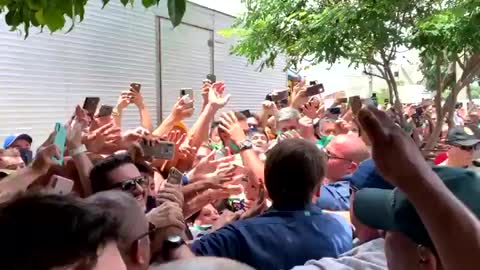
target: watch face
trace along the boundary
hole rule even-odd
[[[243,142],[243,147],[241,148],[245,148],[249,149],[247,148],[252,148],[253,146],[252,142],[248,140],[247,140]]]

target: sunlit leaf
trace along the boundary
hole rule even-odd
[[[185,12],[186,8],[186,0],[168,0],[168,13],[171,21],[174,27],[178,26],[180,24]]]

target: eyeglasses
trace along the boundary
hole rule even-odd
[[[148,183],[148,179],[147,178],[143,176],[141,176],[134,178],[125,180],[112,186],[111,189],[121,188],[124,191],[132,191],[136,189],[137,184],[142,186],[145,187],[146,187]]]
[[[328,149],[324,148],[323,149],[324,153],[326,154],[327,160],[333,159],[342,160],[350,162],[354,162],[352,160],[345,158],[339,157],[331,153]]]

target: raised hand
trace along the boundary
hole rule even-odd
[[[136,127],[138,128],[128,130],[126,131],[122,134],[122,139],[123,137],[124,141],[136,141],[140,139],[144,138],[150,135],[151,135],[150,131],[143,127]]]
[[[219,128],[221,129],[228,134],[231,140],[237,145],[245,140],[246,138],[245,132],[240,125],[240,124],[237,118],[233,112],[228,112],[230,113],[223,113],[221,117],[220,118],[220,123]]]
[[[426,162],[419,149],[412,139],[403,132],[402,129],[391,120],[386,113],[370,106],[359,111],[358,119],[363,129],[366,133],[372,144],[372,154],[376,165],[381,174],[393,185],[401,188],[415,185],[414,181],[420,173],[431,171],[430,167]]]
[[[121,130],[112,123],[103,126],[95,130],[91,131],[85,136],[83,138],[83,142],[86,146],[89,151],[93,152],[97,152],[101,150],[104,146],[113,144],[121,142],[122,138],[121,134]]]
[[[194,107],[193,107],[189,104],[185,103],[184,99],[180,98],[174,105],[172,109],[172,113],[171,114],[173,118],[176,122],[179,122],[183,120],[192,116],[194,111]]]
[[[125,92],[121,92],[120,96],[119,96],[117,101],[116,108],[120,111],[121,111],[127,107],[131,102],[131,92],[127,91],[123,91]]]
[[[229,101],[231,96],[230,94],[226,95],[223,94],[225,89],[225,86],[223,82],[217,82],[212,85],[212,86],[209,91],[208,99],[210,104],[217,110],[224,107],[228,102]]]

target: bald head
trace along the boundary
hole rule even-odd
[[[250,266],[228,259],[223,258],[205,257],[197,257],[192,259],[182,260],[178,260],[170,263],[152,267],[149,269],[154,270],[196,270],[200,269],[205,270],[254,270]]]
[[[358,164],[363,161],[370,158],[370,154],[368,149],[366,145],[361,138],[355,135],[339,135],[334,138],[327,146],[328,150],[336,155],[353,161]]]
[[[357,168],[359,163],[369,158],[370,154],[366,145],[358,136],[352,135],[338,135],[325,147],[330,156],[327,163],[327,171],[326,176],[329,181],[333,182],[341,180],[345,176],[354,172]]]
[[[96,193],[86,199],[86,200],[99,206],[113,214],[113,216],[120,222],[120,249],[127,248],[129,247],[123,245],[128,245],[138,237],[148,231],[148,222],[143,211],[135,199],[129,194],[125,192],[115,191],[105,191],[103,192]]]

